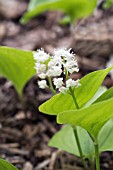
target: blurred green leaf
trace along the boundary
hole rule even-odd
[[[104,8],[107,9],[112,5],[113,5],[113,0],[106,0],[104,4],[103,5]]]
[[[30,0],[29,6],[28,7],[28,11],[31,11],[32,10],[37,6],[41,4],[43,4],[47,2],[53,2],[57,0]]]
[[[31,51],[25,51],[12,48],[6,47],[2,47],[1,45],[0,50],[0,75],[4,76],[6,78],[12,82],[16,89],[19,94],[22,95],[22,91],[24,87],[27,82],[35,73],[34,65],[34,61],[33,56]]]
[[[93,11],[96,5],[97,1],[97,0],[68,0],[70,1],[62,0],[44,0],[40,1],[40,0],[36,2],[35,0],[32,1],[34,2],[30,1],[29,10],[31,11],[26,12],[23,17],[22,17],[20,21],[22,21],[20,22],[24,24],[26,23],[32,18],[46,11],[51,10],[59,10],[65,13],[70,16],[71,20],[71,22],[72,22],[79,18],[85,17],[91,14]]]
[[[85,76],[80,80],[81,84],[81,86],[77,88],[75,88],[74,93],[76,99],[78,104],[79,108],[82,108],[95,94],[99,88],[104,79],[109,72],[113,67],[111,67],[104,70],[101,70],[90,73]],[[68,93],[64,94],[60,93],[54,96],[49,100],[42,104],[39,108],[40,111],[44,113],[52,115],[56,115],[61,112],[68,110],[72,110],[76,109],[76,107],[70,94]]]
[[[2,159],[0,159],[0,170],[19,170],[17,168],[8,162]]]

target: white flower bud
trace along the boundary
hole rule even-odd
[[[63,83],[63,78],[55,78],[54,77],[53,82],[56,87],[57,88],[58,88],[62,87]]]
[[[35,66],[36,72],[38,75],[46,71],[46,65],[44,64],[36,63]]]
[[[71,87],[76,86],[76,84],[75,80],[69,79],[66,81],[66,86],[67,88]]]
[[[75,85],[76,88],[80,86],[82,84],[79,83],[79,79],[75,81],[76,80],[68,79],[66,82],[66,86],[67,88],[72,87],[74,87]]]
[[[48,87],[46,81],[47,80],[40,80],[42,81],[38,81],[39,88],[46,89],[44,88]]]
[[[62,72],[62,69],[59,67],[55,66],[53,67],[47,71],[46,75],[49,77],[53,77],[60,76]]]
[[[77,89],[80,85],[81,86],[80,80],[79,79],[75,81],[76,83],[76,87]]]
[[[62,61],[60,57],[60,59],[55,57],[56,58],[51,59],[48,64],[48,67],[51,68],[55,66],[59,66],[61,69]]]
[[[50,58],[50,55],[44,52],[44,50],[43,49],[39,50],[41,49],[37,50],[37,52],[34,52],[34,58],[36,61],[36,62],[40,63],[40,62],[44,63],[46,61]]]
[[[69,52],[71,51],[70,50],[72,49],[66,50],[68,49],[58,49],[54,50],[54,52],[55,56],[60,57],[64,57],[66,61],[69,61],[73,59],[74,58],[74,54]]]
[[[46,74],[44,73],[42,73],[38,75],[41,79],[45,79],[46,78]]]
[[[59,88],[59,91],[64,94],[66,93],[69,88],[63,86]]]

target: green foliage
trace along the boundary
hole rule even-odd
[[[79,18],[85,17],[91,14],[93,11],[96,5],[97,1],[97,0],[68,0],[70,1],[62,0],[38,0],[40,1],[36,0],[31,0],[30,3],[28,10],[21,19],[21,23],[25,24],[26,23],[32,18],[48,10],[59,10],[63,12],[68,15],[71,19],[71,23],[72,22]]]
[[[67,152],[77,156],[80,156],[77,145],[74,134],[73,128],[69,125],[67,125],[54,135],[50,141],[49,142],[49,146],[55,147],[63,150],[67,151]],[[94,154],[94,148],[93,143],[87,132],[87,131],[80,127],[77,127],[77,130],[79,137],[80,142],[82,149],[83,154],[85,158],[89,158],[89,160],[92,154],[93,152]]]
[[[113,5],[113,0],[106,0],[104,4],[103,5],[104,8],[107,9],[112,5]]]
[[[19,170],[17,168],[8,162],[2,159],[0,159],[0,170]]]
[[[52,2],[53,1],[54,2],[56,0],[30,0],[29,6],[28,7],[28,11],[31,11],[32,10],[37,6],[41,4],[43,4],[47,2]]]
[[[49,146],[50,146],[61,149],[67,151],[67,152],[80,157],[77,145],[74,134],[73,128],[69,125],[67,125],[55,134],[49,142]],[[113,144],[112,140],[113,136],[113,118],[106,123],[105,124],[102,128],[99,133],[98,139],[99,147],[99,151],[100,153],[104,151],[113,151]],[[79,136],[79,138],[82,149],[83,154],[85,158],[92,159],[92,156],[94,156],[94,146],[93,142],[90,137],[86,130],[80,127],[77,127],[77,131]]]
[[[102,128],[99,134],[99,138],[98,136],[99,140],[99,148],[100,152],[105,151],[113,151],[113,141],[112,143],[113,135],[113,118],[111,118]]]
[[[99,132],[102,127],[109,119],[113,117],[113,106],[112,108],[113,102],[113,98],[112,98],[105,101],[94,104],[86,108],[81,109],[77,110],[72,110],[59,113],[57,118],[57,122],[61,124],[69,124],[73,125],[80,126],[88,131],[93,138],[93,139],[97,139],[98,137]]]
[[[101,97],[103,93],[104,94],[107,90],[108,89],[104,86],[101,86],[95,94],[84,106],[84,107],[89,106],[93,103],[97,101],[100,97],[100,95]]]
[[[97,99],[94,103],[95,103],[109,99],[113,97],[113,87],[112,87],[106,91],[104,92],[106,93],[104,93],[98,98]]]
[[[95,94],[99,88],[104,79],[108,73],[113,67],[111,67],[104,70],[101,70],[93,72],[83,77],[80,81],[82,85],[78,88],[75,88],[74,93],[75,96],[78,104],[79,108],[82,108]],[[63,94],[61,93],[54,96],[49,100],[41,105],[39,108],[40,111],[44,113],[52,115],[56,115],[61,112],[68,110],[75,110],[76,108],[76,107],[73,101],[72,97],[69,93]]]
[[[10,80],[11,80],[17,91],[20,95],[22,95],[22,91],[24,87],[27,82],[35,73],[34,64],[34,60],[31,51],[25,51],[12,48],[6,47],[0,47],[0,74]]]

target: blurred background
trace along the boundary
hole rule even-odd
[[[96,5],[86,4],[81,5],[82,1],[79,2],[77,6],[70,2],[61,4],[61,7],[55,6],[50,7],[44,4],[47,0],[30,0],[32,1],[24,0],[0,0],[0,45],[12,47],[27,50],[35,50],[43,48],[48,52],[52,54],[54,48],[72,48],[75,54],[79,64],[80,72],[74,75],[74,79],[80,78],[90,72],[96,70],[105,68],[108,66],[113,65],[113,0],[98,0]],[[62,151],[58,151],[47,146],[49,140],[56,131],[60,129],[60,126],[55,123],[55,117],[44,115],[38,112],[38,106],[52,96],[51,92],[48,89],[44,90],[40,90],[37,85],[37,77],[35,76],[27,83],[24,89],[24,108],[20,101],[18,95],[11,82],[0,76],[0,157],[4,158],[12,163],[22,170],[77,170],[82,170],[81,163],[79,159]],[[101,155],[102,164],[101,166],[102,170],[113,170],[113,154],[108,152]],[[105,79],[103,84],[108,88],[113,85],[113,72]],[[72,164],[75,164],[75,169],[73,168]],[[53,0],[49,0],[50,3],[54,1]],[[44,10],[40,10],[42,6]]]

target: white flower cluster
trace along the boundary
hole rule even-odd
[[[55,78],[54,77],[53,82],[57,89],[58,87],[59,91],[65,94],[67,91],[67,89],[68,91],[70,87],[76,87],[76,88],[80,86],[81,85],[79,81],[79,79],[75,81],[75,80],[70,79],[66,80],[66,86],[63,86],[64,82],[63,84],[63,78]]]
[[[40,88],[46,88],[47,86],[46,80],[43,80],[44,79],[50,77],[57,77],[61,76],[62,73],[68,75],[68,74],[72,74],[74,72],[78,72],[79,70],[77,62],[75,59],[75,55],[69,51],[72,49],[67,50],[65,49],[60,49],[54,50],[54,55],[52,56],[48,54],[42,49],[41,50],[37,50],[37,52],[34,52],[34,58],[36,61],[35,67],[37,75],[42,79],[41,81],[38,81],[38,84]],[[69,88],[74,86],[76,87],[80,86],[79,80],[73,81],[75,80],[69,79],[66,82],[66,86],[64,86],[63,79],[64,78],[54,78],[53,81],[54,84],[57,89],[63,93],[65,93]]]

